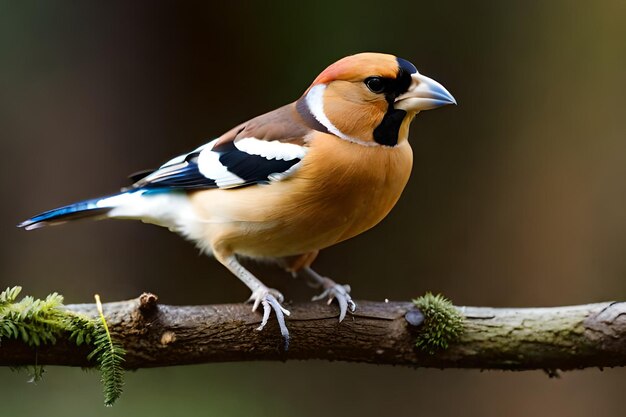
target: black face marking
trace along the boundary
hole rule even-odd
[[[392,96],[387,99],[393,98],[394,101],[398,96],[407,92],[411,84],[411,74],[417,73],[417,69],[413,64],[408,61],[401,58],[396,58],[398,65],[398,73],[396,78],[393,83],[393,87],[389,93]],[[391,100],[390,104],[394,102]]]
[[[386,94],[387,100],[391,106],[397,97],[407,92],[411,84],[411,75],[407,72],[401,68],[400,68],[396,79],[393,79]]]
[[[394,79],[386,78],[385,97],[388,103],[388,109],[383,118],[379,126],[376,127],[373,133],[374,139],[377,143],[386,146],[393,146],[397,145],[400,128],[406,114],[406,111],[394,108],[393,105],[397,97],[407,92],[411,84],[411,74],[418,72],[413,64],[401,58],[396,58],[399,66],[397,77]]]
[[[396,78],[386,78],[375,76],[368,77],[363,81],[371,92],[378,94],[384,93],[386,99],[391,105],[398,96],[408,91],[411,84],[411,74],[402,68],[400,68]]]
[[[393,146],[397,145],[400,128],[406,114],[406,110],[394,109],[391,105],[390,107],[384,116],[382,122],[374,129],[373,136],[375,141],[380,144],[386,146]]]

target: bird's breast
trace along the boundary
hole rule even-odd
[[[407,141],[395,147],[375,146],[365,146],[345,141],[334,136],[325,135],[313,141],[309,156],[294,180],[300,180],[303,186],[313,197],[307,201],[308,211],[314,219],[316,214],[325,218],[316,221],[315,224],[326,223],[329,227],[335,227],[338,234],[335,243],[357,235],[374,226],[386,216],[398,200],[408,180],[412,165],[412,154],[410,146]]]

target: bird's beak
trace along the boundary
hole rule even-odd
[[[408,112],[418,112],[424,110],[428,110],[450,104],[456,104],[456,100],[441,84],[434,80],[418,73],[411,74],[412,82],[407,92],[397,97],[394,104],[394,108],[404,110]]]

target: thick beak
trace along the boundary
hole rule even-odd
[[[450,104],[457,104],[454,98],[441,84],[434,80],[418,73],[415,73],[411,75],[412,81],[410,86],[407,92],[397,97],[395,101],[394,108],[404,110],[408,112],[418,112],[424,110],[428,110]]]

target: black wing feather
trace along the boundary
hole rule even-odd
[[[285,160],[269,159],[262,156],[249,154],[240,150],[235,147],[234,142],[231,142],[220,148],[220,156],[219,161],[232,173],[244,179],[246,185],[252,184],[265,183],[269,182],[269,175],[276,173],[281,173],[285,172],[300,161],[300,159]]]
[[[231,173],[241,178],[243,182],[233,187],[240,187],[269,182],[271,174],[280,174],[285,172],[302,160],[297,158],[290,160],[269,159],[262,156],[250,154],[238,149],[233,142],[223,143],[216,151],[207,149],[199,151],[197,150],[188,154],[177,163],[168,164],[142,178],[134,184],[132,188],[156,188],[189,189],[218,188],[219,179],[208,178],[199,170],[198,159],[201,152],[214,152],[219,155],[218,162]]]

